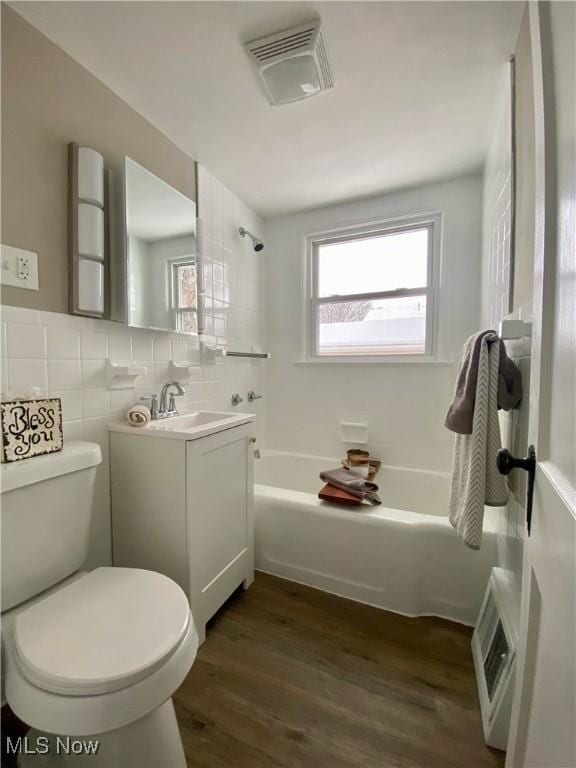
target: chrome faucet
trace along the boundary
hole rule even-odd
[[[150,409],[152,421],[179,415],[175,403],[175,397],[185,395],[185,390],[177,381],[172,381],[165,384],[162,388],[160,397],[160,401],[159,405],[156,393],[146,397],[139,398],[144,401],[150,401]],[[178,391],[176,393],[168,392],[172,386]]]
[[[185,390],[179,382],[175,381],[169,381],[162,388],[160,396],[160,401],[158,411],[158,418],[165,418],[178,415],[175,402],[175,398],[185,394]],[[176,388],[176,393],[170,392],[171,387]]]

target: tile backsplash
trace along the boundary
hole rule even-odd
[[[36,388],[43,393],[62,398],[65,428],[69,434],[78,435],[80,426],[77,422],[101,416],[120,416],[142,396],[158,391],[170,377],[169,360],[188,361],[192,367],[186,393],[180,402],[183,411],[199,408],[228,408],[230,387],[263,388],[263,367],[256,363],[217,358],[216,362],[208,363],[202,359],[200,339],[176,334],[158,335],[104,321],[6,306],[2,310],[2,392],[4,396],[22,396]],[[109,390],[106,364],[109,359],[115,362],[130,362],[147,368],[147,374],[138,378],[133,389]]]

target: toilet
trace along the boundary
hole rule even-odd
[[[67,443],[59,453],[2,465],[2,545],[2,703],[8,703],[17,716],[32,727],[20,751],[19,765],[88,765],[98,768],[185,768],[186,762],[171,697],[192,666],[198,647],[198,637],[186,596],[180,587],[166,576],[149,571],[126,568],[102,567],[88,573],[81,570],[87,554],[96,471],[103,458],[97,444],[79,441]]]

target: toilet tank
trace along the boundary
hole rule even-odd
[[[102,460],[100,447],[92,442],[67,442],[61,452],[11,463],[3,463],[1,469],[1,604],[4,611],[33,597],[81,568],[86,558],[88,545],[96,469]]]

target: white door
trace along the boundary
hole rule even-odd
[[[534,315],[530,401],[530,442],[535,445],[537,460],[531,534],[525,538],[519,652],[515,693],[506,768],[576,768],[576,562],[576,506],[574,476],[574,387],[576,268],[574,250],[575,207],[574,166],[574,3],[532,3],[529,10],[533,61],[535,116],[535,159],[536,165]],[[558,423],[559,407],[564,414],[565,423]]]

